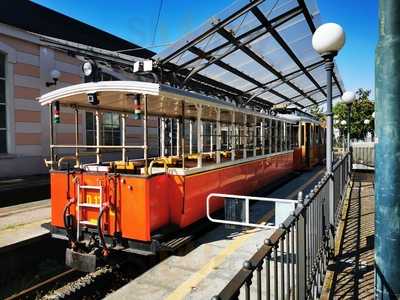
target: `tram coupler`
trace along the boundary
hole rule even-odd
[[[97,257],[95,254],[91,253],[78,252],[70,248],[66,248],[66,254],[65,258],[66,262],[66,265],[70,267],[78,270],[84,272],[94,272],[96,269]]]

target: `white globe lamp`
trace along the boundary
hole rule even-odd
[[[323,56],[327,55],[331,55],[335,56],[340,49],[344,46],[345,40],[345,34],[342,27],[335,23],[326,23],[317,28],[317,29],[313,35],[312,40],[312,46],[317,52]]]
[[[347,91],[344,93],[343,94],[341,98],[343,102],[344,103],[348,105],[350,105],[354,102],[355,98],[355,93],[351,91]]]

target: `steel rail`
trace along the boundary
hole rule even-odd
[[[79,271],[75,269],[70,269],[66,271],[56,275],[41,282],[20,292],[9,297],[4,300],[12,300],[29,298],[29,299],[36,296],[39,291],[46,291],[50,290],[52,286],[58,282],[62,281],[69,281],[82,275],[82,272]]]

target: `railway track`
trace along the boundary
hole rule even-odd
[[[99,288],[108,280],[112,279],[112,274],[119,269],[119,266],[106,266],[96,270],[95,272],[89,273],[73,281],[69,282],[63,286],[57,289],[53,290],[46,294],[40,298],[44,300],[67,299],[79,299],[86,295],[91,297],[98,298],[95,296],[100,296],[100,292]]]
[[[74,269],[70,269],[66,271],[61,273],[60,273],[41,282],[20,292],[9,297],[4,300],[28,299],[34,299],[39,298],[42,294],[47,292],[59,284],[74,280],[82,276],[82,272],[80,272]]]
[[[84,273],[74,269],[70,269],[45,280],[16,294],[5,299],[5,300],[26,299],[41,299],[45,300],[66,299],[102,299],[108,294],[119,288],[143,272],[147,268],[130,260],[111,265],[107,265],[97,268],[97,270],[91,273]]]

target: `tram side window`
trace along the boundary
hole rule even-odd
[[[282,122],[282,151],[284,151],[288,150],[288,143],[287,145],[288,138],[287,131],[289,123],[288,125],[286,122]]]
[[[221,124],[221,149],[219,150],[225,151],[229,150],[229,143],[230,137],[229,126],[225,124]]]
[[[271,131],[270,129],[271,135],[271,153],[275,153],[276,151],[276,122],[277,121],[273,120],[271,122]]]
[[[314,130],[315,128],[311,123],[309,128],[310,132],[310,135],[309,133],[310,139],[310,145],[313,145],[315,143],[314,136]]]
[[[291,125],[290,123],[286,123],[286,141],[285,139],[286,146],[286,150],[291,150],[291,144],[290,137]]]
[[[283,137],[282,132],[282,125],[280,121],[277,121],[277,135],[276,140],[277,148],[277,152],[281,152],[282,150],[282,141]]]
[[[305,124],[301,125],[301,146],[305,146],[305,137],[304,139],[305,131],[305,125],[303,125]]]
[[[267,118],[263,124],[264,129],[264,139],[265,151],[266,155],[268,153],[270,153],[269,144],[269,133],[270,135],[269,128],[269,121]]]
[[[292,140],[292,149],[295,148],[297,148],[299,146],[298,143],[298,134],[299,126],[297,125],[293,125],[292,128],[292,136],[291,134]]]

